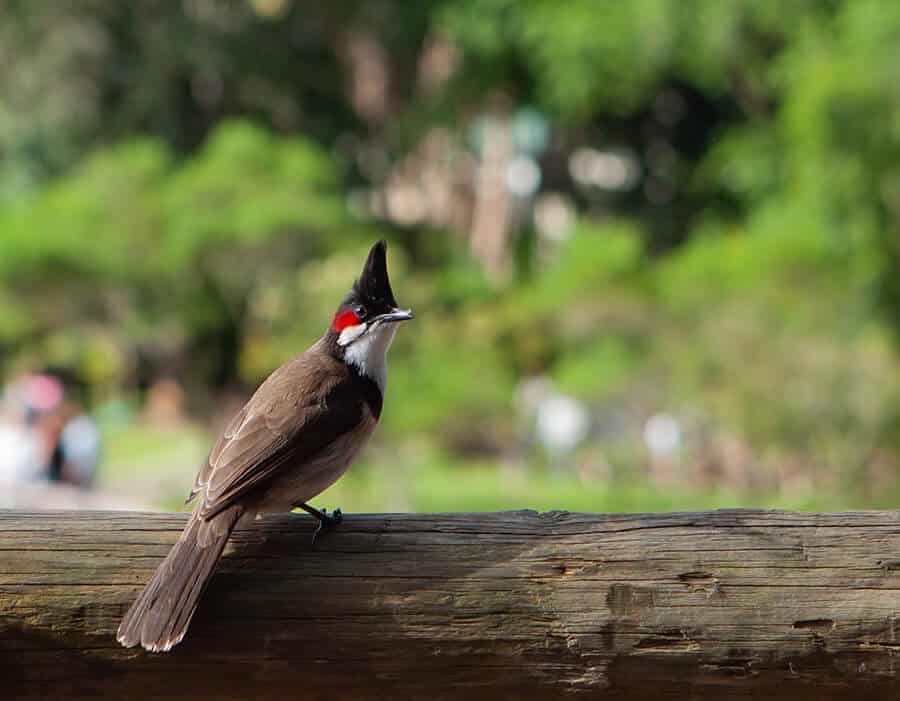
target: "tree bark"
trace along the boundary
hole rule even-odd
[[[181,531],[187,515],[102,512],[0,512],[0,698],[56,698],[99,695],[116,698],[468,699],[555,699],[567,694],[606,699],[770,698],[774,699],[897,698],[900,691],[900,514],[893,512],[806,514],[743,510],[645,515],[605,515],[521,512],[478,514],[351,515],[311,546],[312,519],[304,515],[271,516],[235,533],[184,642],[167,655],[120,648],[113,637],[120,618]]]

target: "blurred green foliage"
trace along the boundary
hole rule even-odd
[[[481,0],[338,2],[320,6],[302,2],[51,3],[0,2],[0,44],[18,57],[0,68],[0,325],[0,362],[7,372],[53,363],[74,369],[97,401],[143,389],[154,374],[176,374],[189,390],[189,406],[203,416],[226,389],[244,391],[317,337],[356,273],[368,242],[383,235],[391,239],[390,264],[398,298],[420,314],[395,341],[387,408],[371,473],[394,461],[429,465],[404,508],[453,508],[439,484],[464,463],[478,485],[471,507],[516,506],[521,494],[487,464],[539,465],[517,397],[524,379],[541,376],[591,409],[592,437],[570,458],[578,477],[524,476],[533,506],[650,508],[672,506],[664,479],[647,498],[631,499],[634,482],[656,477],[641,434],[646,417],[662,411],[678,416],[686,437],[675,477],[702,490],[701,504],[725,503],[743,489],[767,503],[784,503],[785,490],[809,504],[873,503],[894,489],[900,440],[900,126],[896,68],[900,50],[900,8],[878,0],[639,0],[623,3]],[[518,108],[538,113],[549,124],[550,146],[541,157],[543,191],[563,192],[577,208],[576,222],[560,241],[545,241],[528,218],[511,233],[514,273],[500,281],[484,271],[462,227],[410,224],[354,208],[352,194],[376,192],[404,169],[430,134],[448,132],[459,162],[480,157],[468,144],[477,118]],[[587,147],[632,153],[640,172],[634,187],[604,190],[577,183],[565,172],[572,153]],[[385,71],[383,104],[355,94],[359,54],[370,71]],[[429,47],[445,47],[446,72],[425,80]],[[618,485],[619,502],[595,491],[581,501],[579,482]]]
[[[93,344],[112,335],[123,355],[132,355],[142,343],[184,343],[187,362],[211,373],[197,377],[200,382],[224,382],[235,378],[251,306],[304,260],[330,253],[353,239],[354,228],[344,209],[338,167],[321,147],[301,137],[279,137],[246,122],[222,122],[201,150],[186,160],[177,160],[164,143],[146,138],[96,151],[66,176],[7,206],[0,214],[0,256],[7,295],[0,319],[0,336],[33,363],[35,352],[47,354],[40,360],[66,365],[76,364],[82,373]],[[40,341],[69,334],[68,351],[56,355]],[[110,360],[124,370],[125,357]],[[175,337],[160,338],[161,327]],[[339,228],[344,241],[334,241]]]

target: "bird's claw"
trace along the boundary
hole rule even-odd
[[[322,517],[320,519],[320,524],[324,523],[326,525],[330,527],[336,525],[342,521],[343,517],[341,509],[339,508],[334,509],[329,516],[327,509],[323,508],[321,510]]]
[[[341,509],[336,507],[329,516],[327,509],[323,508],[317,512],[318,523],[312,535],[311,544],[314,546],[320,533],[326,528],[333,528],[342,521],[343,517]]]
[[[295,504],[295,508],[300,508],[317,519],[317,525],[313,533],[312,540],[312,545],[314,545],[319,534],[323,527],[332,527],[340,523],[343,517],[341,509],[337,508],[329,515],[327,509],[317,509],[304,502]]]

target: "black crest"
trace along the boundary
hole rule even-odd
[[[380,240],[371,248],[361,274],[354,284],[351,292],[346,301],[355,301],[360,302],[368,306],[370,315],[388,312],[398,306],[391,288],[386,265],[386,244],[385,240]]]

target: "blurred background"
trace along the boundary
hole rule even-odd
[[[315,503],[352,511],[465,510],[524,508],[602,511],[767,506],[819,509],[899,506],[900,387],[900,4],[871,0],[636,0],[628,2],[513,0],[168,0],[0,0],[0,504],[179,508],[217,431],[269,371],[319,338],[375,239],[386,236],[395,295],[419,313],[394,342],[383,423],[357,467]]]

